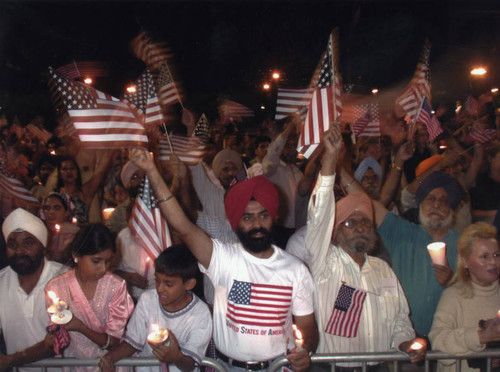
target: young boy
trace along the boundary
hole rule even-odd
[[[99,365],[102,371],[114,371],[114,363],[137,352],[136,357],[150,357],[155,356],[161,363],[167,363],[170,372],[185,371],[190,371],[197,368],[203,357],[212,334],[212,321],[208,307],[191,291],[196,285],[196,276],[198,268],[196,259],[184,245],[180,244],[169,247],[155,259],[155,277],[156,289],[148,290],[142,294],[128,324],[124,341],[115,349],[111,351],[101,358]],[[168,341],[164,344],[152,344],[147,341],[148,334],[152,331],[154,325],[158,325],[160,329],[168,329],[169,333]],[[137,372],[158,372],[161,367],[136,367]]]

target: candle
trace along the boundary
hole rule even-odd
[[[106,222],[113,213],[115,210],[115,208],[106,208],[102,211],[104,222]]]
[[[58,251],[59,249],[59,244],[60,234],[61,226],[59,224],[55,224],[55,229],[56,233],[55,238],[55,250]]]
[[[152,324],[152,329],[151,333],[147,336],[147,341],[154,344],[163,343],[165,343],[168,339],[168,333],[169,335],[168,329],[161,329],[158,324]]]
[[[497,319],[500,319],[500,310],[498,310],[497,313]]]
[[[427,244],[427,249],[431,257],[432,262],[435,264],[444,265],[442,266],[447,266],[446,252],[446,244],[443,242],[435,242],[428,245]]]
[[[67,309],[68,305],[63,301],[58,298],[54,291],[48,291],[47,293],[49,297],[52,301],[52,305],[46,311],[50,314],[61,312]]]
[[[55,150],[51,150],[50,153],[52,155],[56,155],[56,151]]]
[[[295,324],[293,325],[292,325],[295,337],[295,340],[296,352],[299,352],[303,350],[303,344],[304,342],[303,337],[301,331],[297,328]]]
[[[424,346],[423,344],[417,341],[415,341],[415,342],[411,344],[410,349],[411,350],[419,350],[423,348]]]
[[[150,261],[151,261],[150,257],[147,257],[146,260],[145,267],[144,276],[147,280],[149,272],[150,268]]]
[[[77,218],[76,217],[72,217],[72,224],[77,224]]]

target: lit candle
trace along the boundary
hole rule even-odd
[[[50,316],[52,323],[60,325],[66,324],[70,322],[73,316],[72,312],[68,309],[68,305],[63,301],[58,298],[54,291],[48,291],[47,294],[52,300],[53,304],[47,309],[47,313],[52,314]]]
[[[500,319],[500,310],[498,310],[497,313],[497,319]]]
[[[58,251],[59,249],[59,244],[60,234],[61,226],[59,224],[55,224],[55,229],[56,233],[55,238],[55,250]]]
[[[55,150],[51,150],[50,153],[52,155],[56,155],[56,151]]]
[[[152,324],[152,330],[147,337],[147,341],[154,344],[164,343],[168,340],[168,336],[169,334],[168,329],[161,329],[158,324]]]
[[[149,272],[150,268],[150,261],[151,261],[150,257],[147,257],[146,260],[145,267],[144,276],[147,280]]]
[[[104,222],[106,222],[113,213],[115,210],[115,208],[106,208],[102,211]]]
[[[435,242],[428,245],[427,244],[427,249],[431,257],[432,262],[440,265],[447,266],[446,251],[446,244],[443,242]]]
[[[304,342],[303,337],[301,331],[297,328],[295,324],[293,325],[292,325],[295,337],[295,340],[296,352],[299,352],[303,350],[303,344]]]
[[[72,217],[72,224],[77,224],[77,218],[76,217]]]
[[[411,350],[421,350],[424,346],[423,344],[417,341],[415,341],[415,342],[411,344],[410,349]]]

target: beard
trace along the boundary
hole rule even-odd
[[[359,233],[353,237],[348,238],[344,236],[342,232],[338,233],[335,240],[336,245],[348,252],[365,253],[371,252],[374,250],[376,243],[376,236],[373,230],[368,233]]]
[[[241,228],[237,228],[236,233],[244,248],[249,251],[253,253],[260,253],[266,251],[271,245],[271,232],[264,228],[254,229],[247,232],[243,231]],[[251,236],[257,233],[261,233],[265,236],[257,238]]]
[[[12,269],[15,272],[20,275],[28,275],[33,273],[42,265],[44,257],[42,249],[38,256],[32,257],[25,255],[15,255],[8,258],[8,264]]]
[[[432,218],[428,217],[422,212],[422,208],[419,208],[419,220],[422,225],[423,226],[428,229],[433,230],[437,230],[443,228],[448,228],[451,226],[452,222],[453,214],[450,212],[447,217],[439,221],[433,221]],[[438,214],[442,217],[444,217],[442,213],[438,211],[433,212]]]

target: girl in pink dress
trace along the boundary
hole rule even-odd
[[[88,359],[98,358],[118,344],[123,336],[126,324],[133,310],[133,302],[127,291],[126,284],[124,280],[108,272],[109,266],[116,250],[111,232],[103,224],[91,224],[79,231],[71,245],[75,267],[67,272],[51,280],[46,286],[45,291],[53,291],[59,298],[67,303],[73,315],[72,321],[63,326],[69,331],[70,339],[70,344],[64,351],[64,356]],[[97,371],[98,367],[73,367],[71,371]],[[46,295],[47,306],[52,305],[52,300]]]

